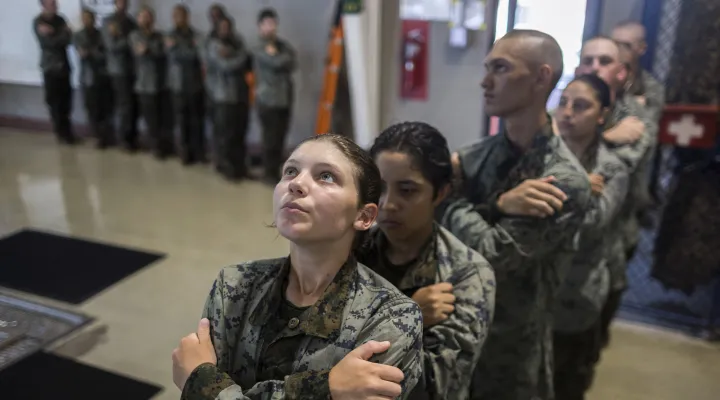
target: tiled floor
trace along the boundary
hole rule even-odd
[[[170,354],[179,339],[194,329],[210,285],[220,267],[243,260],[284,255],[288,245],[265,225],[271,221],[271,189],[258,183],[227,184],[205,167],[182,168],[175,160],[161,163],[144,154],[132,156],[116,150],[101,152],[88,146],[75,148],[57,147],[51,135],[0,130],[0,236],[24,227],[42,228],[123,245],[165,252],[168,257],[84,303],[80,309],[102,320],[108,327],[106,340],[81,357],[82,361],[156,383],[167,388],[158,399],[176,399],[179,395],[172,382]],[[612,347],[605,353],[590,400],[673,400],[677,399],[708,400],[720,398],[720,348],[673,335],[629,326],[615,326]]]

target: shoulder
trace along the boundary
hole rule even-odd
[[[451,283],[455,286],[464,281],[479,281],[481,286],[486,289],[491,288],[494,292],[495,280],[495,276],[494,271],[490,263],[478,252],[470,248],[457,238],[449,231],[441,226],[438,226],[437,234],[438,240],[443,244],[436,249],[436,256],[439,265],[448,265],[450,270],[445,272],[446,277],[445,281]]]
[[[500,143],[503,135],[499,134],[498,135],[485,137],[473,143],[460,147],[456,152],[459,157],[461,169],[464,177],[467,178],[474,176],[477,172],[485,157],[496,144]]]
[[[253,292],[263,284],[276,278],[279,274],[282,267],[286,261],[286,258],[278,258],[274,259],[270,259],[250,261],[235,265],[223,267],[220,271],[216,283],[220,283],[226,288],[233,288],[238,292]]]
[[[415,312],[420,313],[419,307],[416,309],[416,303],[406,296],[398,289],[388,281],[365,265],[358,262],[357,265],[356,297],[353,303],[353,308],[358,308],[369,309],[374,313],[384,310],[401,308],[410,312]]]
[[[552,145],[552,150],[546,164],[543,176],[554,176],[556,179],[556,185],[568,195],[568,202],[577,202],[577,204],[585,204],[589,198],[590,194],[590,185],[587,173],[577,159],[567,147],[562,139],[558,136],[554,136],[551,140]]]

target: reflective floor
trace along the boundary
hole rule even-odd
[[[81,310],[98,318],[108,326],[106,340],[79,358],[84,362],[158,384],[166,388],[157,399],[178,399],[179,393],[172,383],[170,354],[180,338],[195,329],[205,297],[218,270],[223,266],[245,260],[285,255],[288,245],[267,225],[271,220],[271,188],[255,182],[228,184],[206,167],[183,168],[175,161],[159,162],[144,154],[132,156],[116,150],[101,152],[89,146],[70,148],[57,146],[51,135],[0,129],[0,237],[23,227],[32,227],[169,254],[164,260],[126,279],[83,304]],[[679,399],[708,400],[720,398],[720,348],[672,334],[623,325],[614,326],[613,344],[604,355],[590,400],[672,400]]]

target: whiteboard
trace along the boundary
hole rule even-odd
[[[38,0],[0,0],[0,52],[0,82],[36,86],[42,85],[42,74],[39,67],[40,49],[32,27],[32,20],[42,11]],[[60,14],[65,18],[72,29],[76,31],[81,25],[81,7],[80,0],[57,0]],[[77,87],[77,56],[75,51],[69,49],[69,55],[74,71],[73,85]]]

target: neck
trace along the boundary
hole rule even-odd
[[[593,135],[586,135],[579,138],[569,138],[563,137],[564,142],[577,159],[582,159],[595,138]]]
[[[151,26],[144,26],[146,27],[142,27],[141,30],[146,33],[151,33],[153,31],[153,27]]]
[[[529,107],[505,119],[506,134],[511,143],[512,143],[523,151],[527,151],[531,147],[533,139],[536,134],[548,121],[546,111],[544,107]]]
[[[51,11],[43,9],[42,14],[43,16],[47,18],[52,17],[56,14],[55,13]]]
[[[286,293],[286,297],[294,304],[300,306],[312,305],[320,298],[327,287],[333,280],[335,276],[347,260],[350,253],[350,246],[337,246],[330,243],[330,247],[338,248],[338,251],[328,251],[328,243],[316,246],[310,246],[291,244],[290,256],[291,266]]]
[[[388,242],[388,248],[385,255],[392,264],[402,264],[412,260],[418,257],[431,236],[433,231],[433,224],[430,223],[409,237],[401,239],[392,239],[386,235]]]

